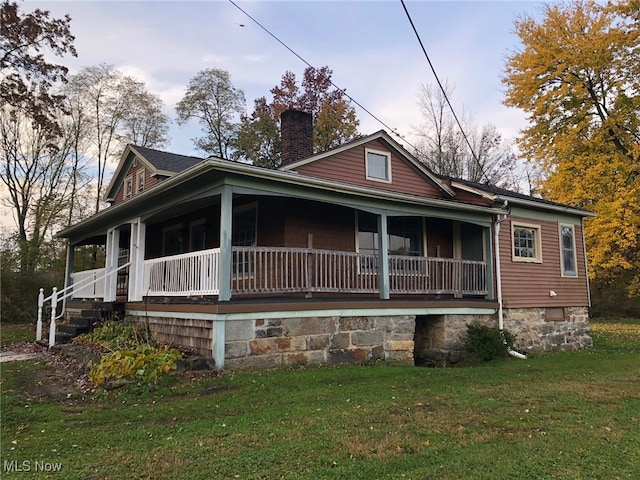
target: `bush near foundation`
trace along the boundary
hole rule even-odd
[[[465,343],[465,350],[474,357],[484,362],[490,361],[496,358],[504,357],[508,356],[508,350],[513,347],[514,337],[511,333],[505,330],[501,331],[496,327],[490,327],[477,323],[467,324],[467,339]]]

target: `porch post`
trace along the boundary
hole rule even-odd
[[[146,234],[146,224],[138,218],[131,223],[130,246],[130,260],[129,273],[128,296],[128,301],[142,301],[144,290],[144,265]]]
[[[389,270],[388,239],[387,216],[384,212],[378,216],[377,220],[379,260],[379,294],[381,299],[390,299]]]
[[[227,301],[231,299],[232,241],[233,194],[232,187],[228,185],[224,185],[221,192],[220,223],[220,249],[219,276],[218,280],[219,290],[218,299],[221,301]]]
[[[116,295],[117,275],[112,272],[117,268],[119,244],[120,232],[118,228],[112,228],[107,231],[106,247],[105,270],[106,275],[104,285],[104,291],[103,302],[112,302],[116,300]]]
[[[217,318],[213,322],[213,356],[215,363],[216,369],[222,369],[224,365],[225,352],[226,320],[224,315],[217,315]]]

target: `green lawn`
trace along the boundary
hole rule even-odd
[[[85,399],[52,392],[39,395],[38,382],[51,381],[52,369],[37,361],[2,364],[2,478],[140,479],[308,479],[636,479],[640,478],[640,320],[593,321],[594,348],[582,351],[540,355],[521,360],[510,358],[475,367],[436,369],[388,365],[321,367],[214,375],[170,376],[151,392],[133,385],[122,390],[89,394]],[[16,472],[15,466],[30,466],[30,472]],[[60,473],[43,471],[54,468],[60,463]]]

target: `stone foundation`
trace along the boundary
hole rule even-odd
[[[498,315],[444,314],[416,316],[318,317],[245,320],[227,320],[225,324],[225,369],[268,368],[293,365],[354,363],[365,363],[380,360],[412,365],[444,366],[458,363],[466,357],[464,347],[468,323],[477,322],[493,327],[498,325]],[[565,307],[564,309],[524,308],[504,310],[504,328],[515,336],[515,348],[522,353],[541,351],[570,350],[593,346],[589,331],[588,311],[586,307]],[[214,336],[212,320],[153,317],[138,317],[137,321],[146,323],[158,341],[173,346],[191,349],[195,354],[212,357]]]
[[[364,363],[383,360],[413,365],[415,320],[413,316],[394,316],[392,317],[322,317],[254,320],[250,321],[229,321],[226,326],[225,367],[230,369],[247,368],[267,368],[285,365],[293,365],[355,363]]]
[[[533,352],[567,350],[573,350],[593,346],[592,340],[589,334],[589,319],[587,307],[564,307],[561,319],[546,319],[550,309],[542,308],[528,308],[504,309],[504,328],[516,336],[515,348],[523,352]]]

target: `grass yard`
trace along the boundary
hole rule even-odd
[[[640,479],[640,320],[616,319],[591,323],[595,347],[583,351],[537,355],[524,360],[510,358],[475,367],[436,369],[387,365],[324,367],[236,373],[168,376],[152,391],[134,386],[108,392],[39,394],[38,382],[62,382],[53,369],[40,360],[1,364],[1,434],[2,478],[117,479],[426,479]]]

